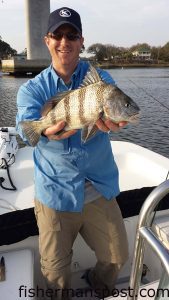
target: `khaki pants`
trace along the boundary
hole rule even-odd
[[[69,212],[60,212],[45,206],[35,199],[35,212],[39,229],[39,249],[41,257],[41,266],[42,272],[47,281],[47,286],[55,290],[59,289],[56,296],[51,299],[70,299],[59,295],[59,290],[64,289],[69,289],[71,276],[70,267],[72,256],[72,247],[78,233],[80,233],[88,245],[95,253],[97,259],[97,263],[95,267],[89,275],[93,288],[108,288],[109,290],[113,289],[121,266],[125,263],[128,257],[128,247],[126,233],[121,213],[118,205],[115,199],[108,201],[102,197],[85,205],[83,211],[79,213]]]

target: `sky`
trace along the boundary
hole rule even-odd
[[[86,49],[91,45],[95,43],[110,44],[117,46],[130,47],[138,43],[147,43],[151,46],[162,46],[169,42],[169,36],[168,32],[169,24],[169,0],[89,0],[50,0],[50,11],[65,6],[75,9],[81,15],[83,30],[83,34],[85,41],[84,45]],[[0,35],[3,41],[7,42],[13,48],[19,52],[23,51],[26,47],[25,5],[25,0],[0,0]]]

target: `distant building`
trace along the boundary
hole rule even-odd
[[[144,60],[150,60],[151,58],[151,51],[149,49],[141,48],[132,52],[133,57]]]

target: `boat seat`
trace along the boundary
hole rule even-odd
[[[0,261],[2,257],[4,257],[5,263],[5,279],[4,281],[0,281],[0,299],[14,300],[15,299],[34,299],[30,293],[29,294],[30,289],[34,289],[34,278],[33,274],[34,266],[34,256],[32,250],[28,249],[23,249],[21,250],[17,250],[6,252],[0,252]]]

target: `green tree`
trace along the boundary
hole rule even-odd
[[[87,52],[95,55],[95,59],[98,61],[109,60],[109,61],[116,58],[117,57],[123,57],[123,56],[126,51],[126,49],[122,47],[118,47],[114,45],[108,44],[104,45],[100,43],[98,43],[91,45],[87,50]]]
[[[15,49],[11,48],[11,46],[7,43],[2,40],[1,35],[0,38],[0,59],[4,59],[9,57],[9,55],[13,55],[12,56],[17,54],[17,51]]]
[[[100,61],[105,60],[103,59],[107,57],[106,50],[106,46],[102,44],[98,43],[95,43],[97,44],[94,44],[89,47],[88,46],[87,52],[95,55],[95,59],[98,61]]]
[[[106,59],[107,60],[117,62],[124,61],[129,62],[133,62],[133,56],[132,52],[136,51],[137,50],[149,50],[151,53],[151,57],[154,62],[160,62],[164,61],[165,62],[169,62],[169,42],[168,42],[163,46],[157,46],[159,47],[151,46],[146,43],[138,43],[130,47],[131,48],[118,47],[114,45],[108,44],[104,45],[100,43],[97,43],[90,46],[87,50],[88,53],[91,53],[95,55],[95,60],[100,61],[100,62]]]
[[[151,49],[151,58],[154,60],[159,60],[159,56],[161,47],[157,47],[153,46]]]
[[[169,62],[169,42],[168,42],[162,47],[161,48],[159,54],[160,60],[162,60],[166,62]]]
[[[144,49],[151,50],[151,46],[146,43],[137,43],[137,44],[130,47],[130,52],[132,52],[138,50]]]
[[[106,49],[107,57],[109,60],[113,59],[118,56],[119,57],[121,57],[123,52],[122,48],[118,47],[114,45],[108,44],[109,45],[105,45]]]

